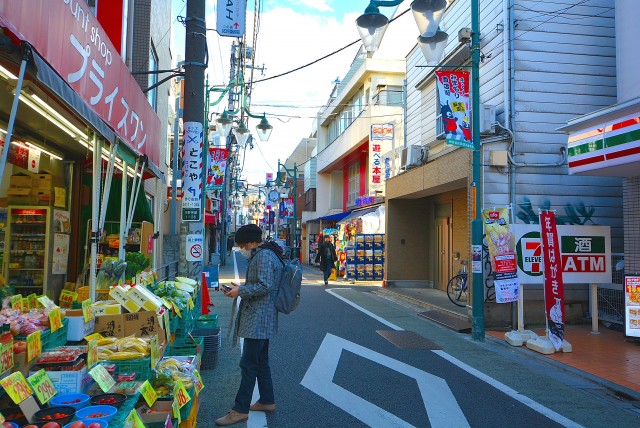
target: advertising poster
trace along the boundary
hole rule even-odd
[[[515,236],[509,223],[509,208],[498,208],[483,211],[483,220],[490,260],[494,274],[494,283],[497,303],[508,303],[518,301],[520,293],[520,285],[517,275],[517,269],[515,247]]]
[[[369,144],[369,192],[373,195],[384,196],[385,185],[385,181],[387,177],[385,160],[382,155],[387,153],[391,150],[393,145],[394,131],[393,123],[375,124],[371,125],[371,132]]]
[[[202,124],[198,122],[186,122],[184,125],[184,140],[182,158],[182,221],[201,221],[202,174],[203,152],[203,133]]]
[[[437,82],[440,106],[440,111],[447,144],[473,149],[471,126],[470,101],[469,97],[470,73],[466,71],[448,71],[440,70],[435,72],[437,78]]]
[[[54,233],[53,247],[52,266],[52,274],[66,274],[68,262],[69,250],[70,235],[62,233]]]
[[[547,211],[540,214],[540,222],[542,241],[542,251],[544,271],[545,309],[548,322],[548,336],[554,347],[558,351],[562,346],[564,339],[564,287],[561,263],[560,243],[556,226],[555,213]]]
[[[224,148],[209,148],[209,158],[206,190],[211,190],[220,189],[223,187],[228,157],[228,149]]]
[[[640,337],[640,276],[625,276],[625,336]]]

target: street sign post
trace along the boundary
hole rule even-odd
[[[217,0],[217,19],[216,30],[219,35],[225,37],[243,37],[245,30],[246,0]]]

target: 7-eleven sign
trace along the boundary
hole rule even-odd
[[[519,239],[516,246],[518,268],[530,276],[540,276],[543,274],[542,257],[542,248],[540,238],[540,232],[528,232]]]

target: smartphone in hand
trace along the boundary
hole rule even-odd
[[[231,291],[232,289],[232,287],[226,284],[222,284],[222,288],[226,291]]]

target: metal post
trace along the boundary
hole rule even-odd
[[[299,249],[297,245],[297,165],[294,161],[294,167],[293,171],[294,177],[293,176],[294,181],[293,192],[294,190],[293,203],[293,241],[292,258],[296,259],[299,258]]]
[[[474,206],[473,219],[471,223],[472,235],[472,245],[482,245],[483,227],[481,218],[482,200],[481,171],[482,166],[480,136],[480,87],[479,74],[480,50],[479,0],[471,0],[471,24],[472,36],[471,43],[472,77],[471,85],[472,95],[472,137],[474,146],[473,155],[473,185],[472,189],[474,200]],[[484,341],[485,337],[483,274],[474,272],[472,284],[472,339],[478,341]]]
[[[186,16],[185,21],[186,26],[185,41],[185,61],[184,65],[185,71],[184,96],[184,123],[199,123],[204,133],[206,129],[203,125],[204,105],[204,92],[206,44],[205,0],[187,0]],[[189,270],[181,273],[186,276],[200,280],[203,263],[199,261],[193,262],[186,262],[186,246],[180,254],[180,260],[184,261],[183,268]],[[201,235],[204,243],[203,222],[192,222],[188,222],[188,234]],[[200,210],[200,219],[204,218],[203,210],[204,206],[201,199]],[[203,196],[201,180],[200,187]]]
[[[22,60],[17,83],[16,86],[16,93],[15,93],[10,114],[4,146],[0,161],[0,183],[3,177],[11,141],[13,129],[17,113],[19,100],[27,64],[27,59]]]
[[[92,199],[91,242],[90,278],[89,298],[94,302],[96,301],[96,286],[98,241],[102,232],[99,229],[99,210],[101,187],[101,154],[102,146],[101,142],[97,137],[95,133],[92,133],[93,159],[93,192]]]
[[[175,235],[177,232],[177,181],[179,164],[178,160],[179,154],[179,129],[180,107],[180,97],[176,97],[175,104],[175,110],[176,114],[174,124],[173,152],[172,167],[173,172],[172,177],[172,184],[171,182],[172,190],[171,195],[172,199],[171,203],[170,224],[170,231],[171,235]],[[180,95],[184,97],[184,94]]]
[[[121,193],[121,208],[120,219],[127,219],[127,207],[126,203],[127,199],[127,195],[128,175],[127,176],[128,165],[123,158],[123,171]],[[126,225],[126,220],[120,222],[120,235],[119,252],[118,256],[119,260],[125,260],[126,255],[125,252],[125,247],[127,234]],[[172,228],[173,226],[173,218],[172,220]]]

